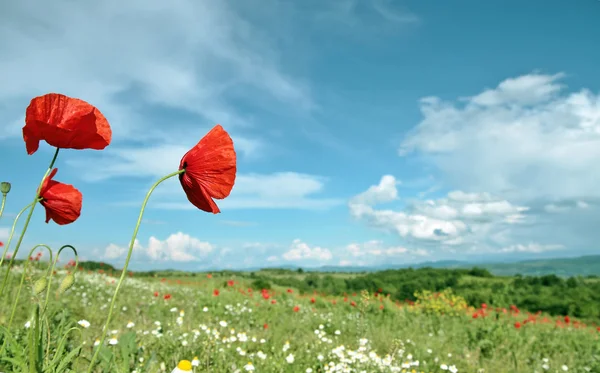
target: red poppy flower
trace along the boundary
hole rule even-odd
[[[300,308],[299,306],[294,306],[293,308],[293,312],[299,312]]]
[[[215,296],[219,296],[220,293],[218,289],[214,289],[213,294]]]
[[[51,93],[32,99],[26,110],[25,126],[23,128],[23,134],[28,154],[31,155],[37,151],[40,141],[44,140],[49,144],[58,148],[81,149],[92,149],[101,150],[110,144],[112,133],[109,123],[103,115],[97,108],[82,100],[55,93]]]
[[[521,327],[521,323],[517,321],[518,322],[515,322],[514,326],[517,330],[518,329]]]
[[[82,195],[80,191],[68,184],[64,184],[51,179],[57,174],[57,168],[54,168],[48,177],[44,181],[40,191],[41,203],[46,209],[46,224],[51,219],[60,225],[65,225],[74,222],[80,216],[82,204]]]
[[[163,297],[164,300],[168,300],[171,299],[171,294],[165,294]]]
[[[179,170],[185,169],[185,172],[179,175],[179,179],[189,201],[198,208],[206,212],[219,213],[220,211],[213,199],[224,199],[229,195],[234,185],[236,174],[236,155],[231,137],[221,126],[217,125],[207,134],[189,151],[183,157],[180,162]]]

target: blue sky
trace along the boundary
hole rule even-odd
[[[598,253],[600,206],[600,83],[597,21],[600,14],[599,1],[427,1],[355,0],[290,2],[274,0],[226,1],[132,1],[74,2],[2,2],[0,10],[0,179],[13,183],[4,218],[0,222],[0,240],[5,240],[14,215],[28,202],[51,157],[52,149],[44,143],[36,154],[27,156],[21,134],[25,110],[30,98],[53,91],[84,99],[103,111],[113,127],[113,142],[105,151],[61,151],[56,179],[74,185],[85,195],[81,219],[64,227],[43,223],[43,209],[38,205],[23,248],[45,241],[55,247],[68,243],[77,247],[84,259],[106,261],[121,267],[143,196],[154,180],[177,169],[181,156],[218,122],[233,136],[238,156],[238,177],[230,198],[218,202],[223,214],[213,215],[196,210],[187,201],[176,179],[162,185],[151,198],[134,252],[132,269],[168,268],[195,269],[291,265],[371,265],[442,260],[510,260]]]

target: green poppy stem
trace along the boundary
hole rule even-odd
[[[74,253],[76,262],[75,266],[73,270],[76,271],[79,264],[79,260],[77,250],[71,245],[63,245],[58,251],[55,257],[51,267],[48,273],[48,282],[47,287],[46,296],[43,307],[41,311],[43,314],[46,310],[50,293],[50,289],[55,267],[61,253],[64,248],[70,248]]]
[[[10,330],[15,315],[21,292],[24,283],[28,268],[29,268],[31,261],[27,260],[25,263],[23,271],[18,289],[17,294],[14,300],[9,320],[7,327],[7,330]],[[53,254],[51,249],[48,245],[44,244],[39,244],[30,249],[29,257],[31,257],[34,251],[39,247],[44,247],[48,250],[50,258],[49,259],[51,263]],[[4,350],[5,344],[8,339],[5,338],[1,347],[0,348],[0,354]]]
[[[13,223],[10,234],[9,235],[8,240],[6,243],[4,251],[1,258],[0,259],[0,269],[3,263],[7,252],[13,237],[16,226],[17,223],[20,217],[25,211],[26,210],[31,207],[33,203],[30,203],[21,210],[17,215]]]
[[[35,207],[39,201],[40,196],[39,195],[43,184],[46,178],[49,174],[54,166],[56,160],[59,152],[60,148],[57,148],[52,159],[50,164],[39,185],[36,192],[35,197],[32,203],[27,217],[20,236],[17,242],[16,246],[5,274],[2,284],[0,288],[0,296],[2,296],[4,290],[13,264],[25,234],[34,211]]]
[[[5,206],[6,198],[6,194],[3,194],[2,199],[2,200],[0,208],[0,218],[2,217]]]
[[[117,284],[109,309],[107,319],[103,327],[102,334],[100,342],[91,359],[87,372],[91,373],[100,350],[104,344],[115,305],[119,290],[126,275],[135,242],[147,203],[152,193],[157,186],[164,181],[172,177],[176,176],[185,172],[185,168],[167,175],[155,182],[147,193],[142,205],[134,231],[130,241],[128,252],[123,269],[122,269],[120,278]]]

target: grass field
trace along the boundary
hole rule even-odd
[[[449,305],[459,300],[442,296],[412,305],[393,301],[380,294],[348,294],[344,296],[329,296],[322,294],[299,294],[297,289],[278,287],[269,290],[251,289],[250,281],[244,277],[212,275],[174,278],[148,278],[128,277],[122,287],[105,347],[94,346],[101,333],[117,278],[95,271],[77,271],[75,285],[59,296],[55,290],[67,272],[63,270],[56,274],[50,293],[49,308],[39,334],[49,336],[51,343],[40,346],[47,371],[55,371],[59,363],[52,364],[55,349],[64,341],[65,351],[71,351],[74,359],[65,364],[62,371],[85,372],[94,349],[101,348],[99,372],[171,372],[181,359],[193,361],[195,372],[370,372],[600,372],[600,353],[597,327],[562,317],[530,314],[507,305],[506,310],[483,306],[476,309]],[[11,331],[12,337],[6,340],[6,354],[11,359],[0,362],[0,372],[21,372],[28,368],[16,363],[28,361],[27,348],[32,331],[30,320],[33,307],[40,299],[32,294],[32,285],[42,272],[28,271]],[[0,306],[0,324],[6,327],[10,314],[10,301],[16,298],[23,267],[14,267],[11,286]]]

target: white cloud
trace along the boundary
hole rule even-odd
[[[9,233],[9,228],[4,227],[0,227],[0,241],[5,243],[6,245],[6,240],[8,239]],[[0,251],[1,252],[5,249],[1,248]]]
[[[371,186],[367,190],[352,198],[351,204],[359,205],[372,205],[381,203],[390,202],[398,198],[398,194],[396,186],[398,183],[393,175],[384,175],[381,179],[379,184]]]
[[[560,250],[566,248],[562,245],[544,245],[537,243],[530,243],[525,245],[521,244],[517,244],[505,247],[499,250],[498,252],[505,253],[540,253],[550,251]]]
[[[405,155],[414,152],[439,169],[448,183],[456,188],[467,191],[485,191],[520,200],[539,198],[562,199],[584,199],[588,197],[600,197],[600,192],[595,175],[600,173],[600,96],[586,89],[570,93],[565,92],[564,86],[558,83],[563,75],[529,74],[501,82],[496,88],[486,90],[474,96],[455,101],[446,101],[436,97],[425,98],[421,101],[422,121],[405,138],[400,147],[400,154]]]
[[[421,249],[414,250],[401,246],[386,246],[382,241],[376,240],[372,240],[362,243],[352,243],[346,246],[346,250],[351,257],[355,258],[368,256],[369,257],[393,257],[402,256],[409,257],[420,256],[429,256],[430,254],[427,250]]]
[[[117,112],[127,112],[127,105],[118,103],[117,94],[138,89],[146,102],[185,109],[205,116],[213,121],[223,120],[233,124],[245,121],[236,117],[236,110],[221,99],[235,86],[251,86],[259,92],[296,106],[309,107],[312,101],[306,87],[281,71],[277,63],[278,56],[266,35],[249,23],[225,2],[210,2],[182,1],[167,5],[157,0],[120,2],[109,0],[98,3],[74,3],[67,1],[55,1],[51,5],[42,1],[6,3],[0,16],[0,32],[3,47],[0,65],[0,80],[6,83],[0,91],[0,100],[25,96],[49,90],[86,97],[107,110],[107,118],[126,119]],[[118,130],[131,124],[117,120],[114,124]]]
[[[349,200],[350,213],[353,217],[365,221],[372,226],[396,233],[403,238],[412,240],[436,242],[449,245],[461,245],[473,240],[484,233],[488,233],[494,224],[512,224],[521,222],[524,217],[523,212],[527,211],[527,207],[513,205],[509,202],[493,196],[488,193],[467,193],[460,191],[449,192],[447,197],[436,200],[414,201],[403,211],[375,209],[375,204],[392,201],[398,198],[395,177],[386,174],[381,180],[379,185],[371,187],[366,191]]]
[[[153,236],[149,238],[148,245],[144,246],[136,239],[133,250],[133,257],[137,260],[141,261],[145,260],[160,261],[172,261],[176,262],[197,261],[211,253],[215,248],[215,246],[207,242],[202,241],[181,232],[169,235],[166,240],[161,240]],[[120,258],[126,255],[127,251],[126,247],[110,244],[104,251],[104,257],[107,259],[115,259]]]
[[[281,255],[283,259],[289,261],[312,260],[327,261],[332,259],[333,255],[329,249],[323,248],[317,246],[311,247],[307,244],[303,242],[299,239],[295,239],[292,243],[289,250]]]

